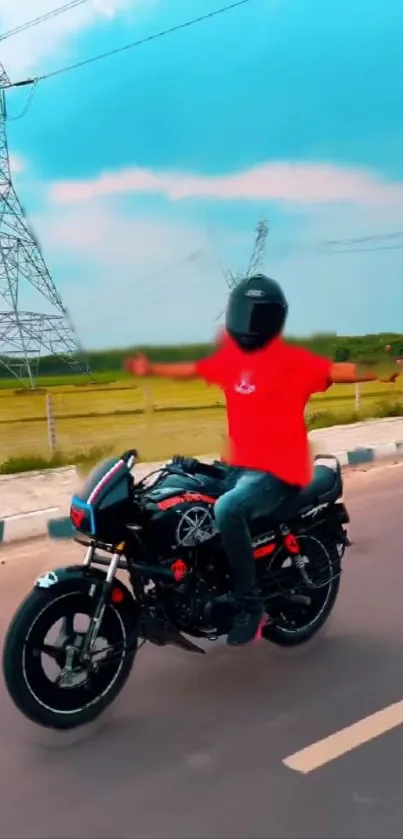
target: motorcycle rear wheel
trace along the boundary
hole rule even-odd
[[[44,668],[44,657],[62,670],[66,662],[68,641],[70,650],[78,644],[84,633],[74,628],[75,615],[85,616],[89,619],[94,610],[94,601],[89,597],[87,581],[75,579],[67,586],[54,586],[50,589],[33,589],[17,610],[7,632],[3,650],[3,673],[7,689],[14,704],[25,717],[43,727],[65,731],[82,726],[96,719],[114,700],[121,691],[131,672],[137,646],[137,635],[133,633],[134,625],[133,614],[128,606],[123,603],[107,603],[98,636],[102,647],[114,648],[118,651],[115,657],[106,663],[99,662],[98,670],[93,673],[77,666],[74,671],[74,677],[83,678],[80,684],[64,684],[59,676],[53,683]],[[45,643],[48,632],[61,620],[72,630],[65,643],[60,645]],[[130,653],[123,650],[130,641]],[[78,663],[77,653],[71,653]]]
[[[300,605],[287,605],[280,616],[263,628],[262,635],[266,640],[279,646],[289,648],[299,646],[311,640],[326,624],[333,610],[338,596],[340,585],[340,556],[337,549],[337,545],[324,543],[318,536],[308,535],[299,536],[300,546],[308,562],[306,567],[308,572],[319,587],[313,590],[304,587],[296,567],[291,570],[299,593],[311,598],[311,603],[308,607]],[[286,588],[291,588],[289,579]],[[281,581],[285,584],[284,576]],[[273,568],[273,577],[276,572]]]

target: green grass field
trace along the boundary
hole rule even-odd
[[[114,451],[130,446],[138,447],[144,460],[163,458],[176,452],[191,453],[213,452],[220,449],[226,426],[224,404],[221,392],[198,381],[182,382],[147,378],[139,383],[128,377],[114,382],[106,373],[95,385],[83,385],[78,377],[39,380],[37,392],[16,390],[10,387],[10,382],[0,382],[0,464],[11,457],[49,457],[50,451],[46,419],[46,391],[51,395],[55,422],[57,449],[62,460],[67,461],[90,449],[107,447]],[[355,420],[355,386],[333,386],[326,394],[314,397],[308,407],[308,420],[315,427]],[[402,382],[391,385],[369,383],[361,386],[360,414],[364,417],[399,413],[402,400]]]

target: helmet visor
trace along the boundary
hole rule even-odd
[[[286,311],[285,307],[277,303],[273,303],[264,301],[258,301],[244,297],[243,299],[230,299],[227,312],[226,321],[227,329],[231,332],[239,335],[260,337],[269,339],[280,333],[283,327],[285,319]]]

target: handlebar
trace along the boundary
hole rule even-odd
[[[172,464],[179,467],[182,473],[184,472],[197,478],[197,474],[202,474],[208,477],[222,479],[225,473],[225,467],[205,463],[195,458],[189,458],[179,455],[175,455],[172,459]]]

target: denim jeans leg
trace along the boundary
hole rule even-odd
[[[255,562],[249,526],[248,522],[252,514],[270,516],[290,496],[295,492],[295,488],[290,486],[273,476],[267,473],[247,471],[240,478],[235,487],[219,498],[215,505],[215,517],[218,530],[231,567],[234,594],[236,598],[256,597],[257,593],[255,566]]]

